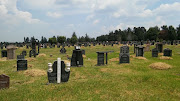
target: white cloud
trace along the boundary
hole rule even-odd
[[[99,21],[98,19],[96,20],[94,20],[93,23],[94,25],[100,22]]]
[[[47,16],[55,18],[58,18],[62,16],[62,14],[55,12],[47,12]]]

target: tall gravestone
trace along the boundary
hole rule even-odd
[[[159,53],[162,53],[163,51],[163,44],[161,43],[157,43],[156,45],[156,49],[157,48]]]
[[[53,65],[50,63],[48,64],[49,68],[47,73],[48,75],[48,79],[49,83],[56,83],[67,82],[69,80],[70,74],[70,64],[69,63],[65,65],[64,61],[61,61],[61,60],[59,57],[58,60],[53,63]]]
[[[0,76],[0,89],[9,88],[10,83],[10,79],[9,76],[3,74],[1,75]]]
[[[39,54],[39,50],[40,46],[39,41],[36,39],[32,38],[31,43],[32,50],[30,50],[29,55],[30,58],[32,56],[37,57],[35,56]],[[36,49],[36,45],[38,45],[38,54],[36,50]]]
[[[144,47],[140,45],[139,44],[136,48],[136,57],[140,56],[144,57]]]
[[[16,58],[16,54],[15,53],[16,47],[14,45],[10,45],[8,46],[7,47],[7,59],[15,59]]]
[[[73,49],[73,52],[71,60],[71,66],[77,66],[78,67],[79,66],[83,66],[83,61],[82,50],[79,49],[81,48],[77,46],[76,46],[74,51]]]
[[[152,49],[152,57],[158,57],[158,50],[159,49],[156,48]]]
[[[123,46],[120,48],[119,61],[120,65],[122,63],[130,63],[129,54],[129,47],[127,46]]]
[[[104,52],[96,52],[98,56],[97,57],[97,65],[100,65],[98,66],[103,65],[104,65]]]
[[[66,52],[66,50],[63,46],[60,51],[60,53],[65,54]]]

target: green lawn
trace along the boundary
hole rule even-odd
[[[21,71],[17,72],[16,64],[16,60],[6,60],[0,59],[0,74],[5,74],[10,76],[10,88],[0,90],[0,101],[24,101],[28,100],[33,101],[40,101],[63,100],[80,100],[84,101],[89,100],[97,100],[95,101],[104,100],[131,100],[129,101],[136,100],[154,101],[159,100],[180,101],[180,45],[176,46],[167,45],[163,47],[172,49],[173,53],[172,60],[160,60],[158,56],[158,58],[154,58],[151,56],[151,52],[145,52],[145,57],[148,60],[142,60],[134,58],[131,56],[130,60],[130,64],[119,64],[119,61],[111,61],[113,57],[119,59],[120,46],[116,45],[112,46],[100,46],[98,45],[94,47],[83,47],[80,49],[85,49],[86,57],[84,57],[84,67],[71,67],[70,79],[67,83],[46,85],[48,81],[47,75],[39,76],[29,76],[24,73],[26,71]],[[67,60],[66,55],[72,56],[72,51],[75,47],[65,47],[67,51],[67,54],[60,54],[59,48],[54,48],[40,49],[40,54],[46,54],[46,56],[36,57],[33,61],[29,58],[27,53],[26,59],[28,59],[28,65],[33,66],[27,69],[39,69],[46,72],[48,68],[48,63],[52,63],[60,56],[63,60]],[[102,66],[96,66],[97,62],[97,56],[96,51],[106,51],[109,50],[113,50],[114,52],[108,54],[108,65]],[[156,62],[163,62],[173,66],[173,68],[166,70],[160,70],[150,69],[149,65]],[[16,49],[16,55],[20,54],[25,48]],[[130,55],[136,55],[133,52],[133,45],[130,48]],[[30,48],[25,50],[29,53]],[[54,57],[49,57],[51,53]],[[151,49],[155,48],[151,45]]]

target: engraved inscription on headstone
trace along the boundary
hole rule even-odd
[[[17,71],[22,70],[27,70],[27,60],[17,60]]]
[[[158,50],[159,49],[156,48],[152,49],[152,57],[158,57]]]
[[[1,75],[0,76],[0,89],[7,88],[9,88],[10,82],[10,78],[7,76],[3,74]]]
[[[98,56],[97,59],[98,57],[97,61],[97,65],[104,65],[104,52],[97,52]]]
[[[120,49],[119,59],[119,63],[129,63],[130,62],[129,59],[130,61],[129,56],[129,47],[127,46],[122,46]]]

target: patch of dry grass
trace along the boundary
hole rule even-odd
[[[31,70],[26,70],[24,73],[25,75],[34,77],[47,75],[46,71],[45,70],[35,69],[29,69]]]
[[[126,69],[122,68],[118,69],[106,68],[101,68],[100,71],[106,73],[119,74],[120,74],[132,73],[132,70],[127,68]]]
[[[130,55],[130,57],[142,60],[148,60],[144,57],[137,57],[134,55]]]
[[[5,57],[1,58],[0,57],[0,61],[7,61],[7,58]]]
[[[35,58],[27,58],[27,61],[32,62],[36,60]]]
[[[86,55],[83,55],[83,58],[86,58]]]
[[[36,57],[45,57],[47,55],[43,53],[40,54]]]
[[[114,62],[115,61],[119,61],[119,58],[113,58],[108,61]]]
[[[154,69],[163,70],[169,69],[173,67],[172,66],[168,64],[160,62],[155,63],[151,64],[150,63],[149,67]]]
[[[173,58],[165,56],[160,57],[161,60],[169,60],[173,59]]]
[[[136,57],[137,59],[144,60],[148,60],[144,57]]]
[[[163,56],[163,53],[158,53],[159,56]]]

